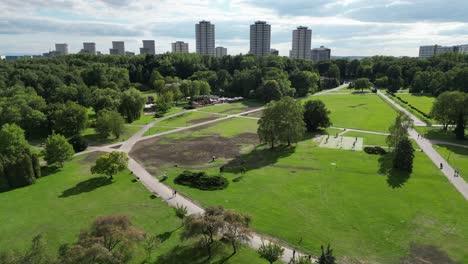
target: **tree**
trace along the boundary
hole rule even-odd
[[[406,115],[402,112],[400,112],[396,118],[394,124],[390,126],[389,131],[390,135],[385,139],[390,148],[395,148],[399,142],[403,139],[408,137],[408,129],[412,127],[412,120]]]
[[[269,102],[273,100],[280,100],[283,95],[280,89],[278,82],[275,80],[267,80],[260,86],[256,93],[261,97],[264,102]]]
[[[106,88],[102,89],[98,89],[94,90],[92,96],[93,96],[92,105],[96,113],[97,113],[101,110],[105,109],[112,110],[118,110],[120,105],[121,105],[121,93],[118,91],[114,89],[109,88]]]
[[[355,81],[355,89],[360,89],[362,93],[365,90],[363,89],[367,89],[371,88],[371,82],[366,78],[360,78]]]
[[[251,221],[251,217],[234,211],[228,210],[224,212],[224,218],[225,226],[223,229],[224,232],[223,235],[224,238],[231,243],[233,250],[234,255],[237,251],[237,244],[244,243],[248,242],[251,236],[251,232],[249,229],[249,225]]]
[[[271,264],[278,260],[284,254],[284,250],[280,245],[269,242],[266,246],[263,242],[262,244],[257,251],[260,257],[266,260]]]
[[[148,262],[150,261],[152,257],[152,253],[156,247],[157,248],[161,243],[161,241],[158,236],[154,235],[145,235],[145,238],[143,243],[143,247],[147,255],[146,257],[146,261]]]
[[[68,141],[72,146],[75,153],[77,153],[85,150],[88,146],[88,144],[86,140],[80,135],[75,135],[68,140]]]
[[[123,171],[127,168],[128,158],[127,154],[123,152],[117,151],[113,151],[113,152],[101,155],[96,161],[95,165],[91,166],[91,174],[103,174],[107,175],[111,179],[113,179],[113,176],[119,172]]]
[[[146,99],[141,92],[134,88],[130,88],[130,89],[122,93],[121,99],[121,103],[119,109],[121,114],[125,117],[127,122],[130,123],[140,118],[145,104]]]
[[[393,164],[394,168],[398,169],[399,170],[408,172],[412,172],[414,155],[414,151],[415,151],[412,145],[410,140],[406,137],[400,139],[394,151],[394,155]]]
[[[375,81],[375,86],[379,88],[387,88],[388,86],[388,77],[384,76],[385,77],[377,78]]]
[[[134,245],[144,239],[145,233],[137,227],[134,227],[128,216],[118,215],[114,216],[105,216],[96,218],[89,229],[82,231],[77,242],[71,246],[65,245],[60,248],[60,263],[70,264],[103,263],[113,264],[129,262],[135,249]]]
[[[330,111],[328,110],[323,102],[319,100],[310,100],[305,103],[304,108],[305,109],[304,114],[304,121],[306,125],[307,131],[311,132],[315,131],[319,128],[326,128],[330,126],[331,122],[329,118]]]
[[[454,131],[455,134],[457,139],[462,140],[466,139],[465,138],[465,134],[466,122],[467,122],[465,117],[463,113],[460,111],[456,126],[455,130]]]
[[[296,95],[300,97],[306,96],[306,95],[310,93],[314,93],[318,90],[318,86],[320,78],[320,77],[317,73],[306,71],[296,71],[298,72],[293,72],[290,76],[291,85],[296,89]]]
[[[5,264],[24,264],[28,263],[35,264],[47,264],[54,263],[54,259],[48,255],[47,250],[47,244],[43,240],[41,235],[37,235],[32,239],[31,246],[24,252],[13,251],[11,252],[0,252],[0,263]]]
[[[187,216],[184,220],[184,229],[182,233],[182,239],[200,238],[200,243],[206,248],[208,255],[208,259],[211,259],[212,255],[212,245],[214,242],[214,237],[217,235],[224,225],[223,216],[225,210],[221,207],[208,207],[203,215],[191,215]]]
[[[433,105],[431,111],[431,116],[443,125],[443,129],[446,131],[449,125],[455,125],[459,120],[461,114],[465,118],[468,114],[465,114],[465,101],[468,101],[468,96],[464,93],[456,91],[450,92],[445,92],[439,95]]]
[[[24,130],[15,124],[6,124],[1,127],[0,133],[0,153],[7,157],[12,157],[16,156],[20,153],[25,149],[28,148],[28,143],[25,138],[25,134]]]
[[[324,249],[323,245],[321,245],[321,255],[318,260],[318,264],[335,264],[336,262],[336,260],[334,256],[333,255],[333,251],[330,247],[330,244],[328,244],[327,249],[325,252]]]
[[[88,116],[86,108],[74,102],[70,101],[64,104],[54,104],[49,106],[49,117],[51,125],[52,130],[67,137],[75,135],[80,133],[87,125]]]
[[[44,152],[44,159],[48,165],[58,165],[59,167],[63,167],[64,162],[72,158],[74,153],[73,147],[67,140],[63,135],[53,133],[52,135],[48,136],[45,143]]]
[[[104,109],[98,113],[96,120],[96,127],[95,129],[101,138],[108,138],[111,134],[118,138],[119,138],[124,129],[124,120],[122,116],[118,112]]]
[[[335,64],[331,64],[330,67],[327,72],[326,76],[329,78],[336,79],[339,83],[340,77],[340,72],[339,67]]]
[[[304,121],[304,110],[300,102],[296,101],[290,97],[285,97],[280,100],[269,103],[265,108],[262,116],[259,121],[259,126],[257,133],[262,143],[263,142],[270,143],[272,148],[273,148],[276,141],[287,143],[288,146],[301,140],[306,129]]]
[[[401,88],[402,84],[401,71],[401,67],[397,65],[393,65],[389,67],[387,71],[387,75],[389,82],[389,91],[393,92],[394,93],[398,91]]]
[[[296,258],[291,260],[290,263],[293,264],[310,264],[312,263],[308,256],[299,256]]]

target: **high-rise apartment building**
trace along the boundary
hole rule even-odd
[[[222,57],[227,55],[227,48],[223,47],[216,47],[215,50],[215,56],[218,57]]]
[[[436,55],[448,52],[455,52],[463,54],[468,54],[468,45],[445,46],[435,45],[427,45],[425,46],[420,46],[419,51],[419,58],[430,58]]]
[[[64,43],[60,44],[55,44],[55,50],[57,55],[68,55],[68,44]]]
[[[259,56],[263,56],[270,55],[271,35],[271,26],[264,21],[257,21],[250,26],[250,49],[249,53]]]
[[[209,55],[215,55],[215,25],[212,24],[208,21],[200,21],[199,23],[195,25],[196,37],[196,51],[198,54]]]
[[[96,44],[93,42],[86,42],[84,43],[83,44],[83,50],[82,48],[81,53],[84,53],[96,55]]]
[[[429,58],[435,55],[436,53],[436,51],[437,45],[428,45],[426,46],[420,46],[419,51],[419,58]]]
[[[309,60],[311,55],[311,46],[312,30],[311,30],[306,27],[300,26],[295,30],[293,30],[292,37],[292,48],[290,52],[290,58],[296,58],[305,59]]]
[[[322,46],[319,48],[315,48],[311,50],[311,59],[312,61],[317,62],[324,60],[330,60],[331,56],[331,49]]]
[[[153,40],[143,40],[143,46],[144,47],[140,48],[140,54],[147,54],[154,55],[155,53],[155,41]]]
[[[125,46],[124,41],[113,41],[112,44],[112,48],[110,50],[110,54],[115,55],[125,55]]]
[[[172,52],[174,53],[178,52],[183,53],[188,53],[189,51],[189,44],[182,41],[177,41],[174,43],[172,43]]]

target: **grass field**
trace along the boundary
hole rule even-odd
[[[82,135],[87,141],[90,146],[115,143],[124,141],[131,137],[134,134],[142,128],[138,126],[125,126],[124,130],[122,134],[119,138],[111,137],[104,139],[99,137],[94,128],[89,128],[85,129],[82,133]]]
[[[386,136],[382,135],[373,134],[358,132],[352,131],[348,131],[350,132],[346,132],[343,136],[350,137],[360,137],[364,138],[364,145],[381,146],[387,146],[386,140]]]
[[[244,112],[259,107],[261,107],[263,104],[259,102],[255,101],[242,101],[244,102],[240,102],[228,104],[223,104],[205,107],[200,109],[201,111],[208,112],[226,114],[236,114]]]
[[[459,147],[446,145],[435,145],[435,148],[442,157],[448,161],[451,166],[455,169],[460,171],[460,175],[468,182],[468,148]]]
[[[468,241],[468,205],[462,197],[423,153],[417,152],[414,171],[410,177],[387,170],[388,162],[378,156],[364,153],[318,148],[316,143],[309,139],[302,142],[294,149],[286,148],[276,152],[260,147],[251,152],[226,161],[229,165],[244,160],[247,173],[243,175],[226,172],[222,175],[230,180],[230,186],[222,191],[205,192],[173,184],[173,178],[186,168],[180,160],[172,160],[180,167],[168,166],[163,169],[169,177],[166,183],[206,206],[218,204],[253,215],[253,226],[256,230],[281,239],[294,246],[313,254],[319,254],[320,245],[330,242],[341,261],[361,261],[367,263],[396,263],[403,256],[407,255],[411,244],[426,246],[431,245],[447,253],[453,259],[463,262],[468,261],[468,255],[465,249]],[[171,135],[171,139],[184,140],[191,137],[193,142],[198,137],[212,133],[221,133],[226,137],[235,135],[236,126],[240,134],[246,126],[243,120],[231,119],[231,124],[219,123],[215,126],[204,128],[204,132],[194,132]],[[221,163],[209,165],[209,157],[203,162],[189,166],[202,168],[211,175],[218,175]],[[382,145],[385,137],[378,138],[362,135],[366,139]],[[194,149],[184,154],[188,156],[198,155],[199,149]],[[155,173],[159,172],[154,168],[148,168]],[[425,254],[418,251],[411,254]],[[173,147],[178,143],[169,142]],[[160,149],[156,144],[155,149]]]
[[[0,218],[0,232],[3,237],[0,241],[0,249],[22,249],[30,245],[31,239],[38,234],[42,234],[48,244],[48,249],[51,254],[56,254],[60,244],[76,242],[80,230],[89,226],[93,219],[98,216],[117,214],[130,216],[133,223],[151,234],[158,235],[165,239],[155,251],[156,263],[193,263],[204,258],[193,246],[191,242],[181,242],[179,238],[181,222],[175,215],[174,211],[159,199],[152,199],[149,192],[138,182],[132,182],[133,176],[127,171],[118,174],[112,182],[103,177],[90,175],[89,170],[90,165],[97,156],[96,153],[76,157],[60,171],[40,179],[34,185],[0,194],[0,210],[3,214]],[[263,263],[254,251],[247,249],[243,249],[226,263]],[[229,247],[222,246],[219,253],[212,263],[218,263],[221,259],[230,255],[231,251]],[[144,254],[141,249],[132,263],[139,263],[143,260]]]
[[[315,96],[305,100],[319,99],[322,100],[331,112],[330,117],[334,127],[352,128],[382,132],[386,132],[389,126],[393,123],[397,113],[377,95],[373,94],[361,95],[351,95],[329,95]]]
[[[155,120],[155,118],[153,114],[148,115],[146,114],[142,114],[140,118],[141,119],[136,120],[131,123],[133,125],[145,125],[150,123]]]
[[[207,121],[216,119],[222,117],[221,115],[213,114],[202,112],[194,111],[190,111],[170,118],[162,121],[158,123],[153,127],[148,130],[144,135],[146,136],[156,134],[162,132],[172,130],[181,127],[187,127],[199,123]]]
[[[431,110],[433,104],[435,100],[435,97],[431,96],[420,95],[412,94],[397,94],[399,97],[406,101],[413,106],[427,114],[429,114]]]
[[[444,141],[460,144],[468,146],[468,140],[459,140],[455,138],[455,135],[452,130],[444,131],[439,127],[415,127],[416,130],[422,135],[426,138],[429,139]],[[468,138],[468,128],[466,131],[465,129],[465,134]]]

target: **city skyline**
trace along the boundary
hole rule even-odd
[[[362,56],[375,55],[418,56],[419,46],[435,43],[444,46],[468,43],[468,19],[465,15],[468,4],[462,1],[451,1],[453,5],[449,5],[435,1],[409,1],[383,0],[378,3],[366,0],[321,1],[317,3],[301,0],[296,0],[292,2],[239,0],[227,1],[202,1],[195,3],[191,1],[182,0],[177,6],[164,2],[141,0],[134,1],[120,0],[78,1],[39,0],[20,2],[5,1],[0,4],[0,9],[3,13],[0,19],[0,53],[4,55],[17,53],[38,54],[54,49],[54,43],[68,43],[70,53],[76,53],[80,51],[83,42],[95,42],[98,50],[107,53],[111,42],[115,39],[125,41],[127,50],[138,51],[141,46],[141,39],[154,39],[157,44],[157,53],[163,53],[171,50],[171,43],[177,40],[185,41],[195,48],[195,33],[192,26],[202,20],[207,20],[216,25],[217,36],[216,45],[228,48],[228,54],[249,53],[249,25],[255,20],[267,21],[272,27],[271,48],[279,50],[281,56],[287,56],[291,47],[291,30],[300,25],[307,26],[315,32],[311,47],[327,46],[333,50],[334,55],[357,55]],[[457,6],[456,10],[449,6]]]

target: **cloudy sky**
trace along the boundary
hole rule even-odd
[[[288,55],[291,44],[291,31],[298,26],[307,26],[313,30],[312,47],[326,46],[332,48],[332,55],[371,55],[418,56],[418,45],[431,44],[451,45],[460,44],[468,44],[468,0],[286,0],[109,0],[0,0],[0,55],[20,53],[37,54],[54,49],[54,43],[69,43],[70,53],[78,52],[82,46],[82,42],[96,42],[98,50],[108,54],[112,39],[125,41],[127,50],[138,51],[142,39],[155,39],[157,53],[162,53],[170,50],[170,43],[179,40],[189,42],[191,52],[195,49],[194,37],[195,33],[194,24],[201,20],[208,20],[216,25],[216,46],[227,46],[229,54],[247,53],[249,44],[249,24],[257,20],[264,20],[272,24],[272,48],[278,49],[281,55]]]

